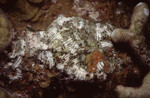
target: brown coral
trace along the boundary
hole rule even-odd
[[[86,63],[88,67],[88,71],[92,72],[96,72],[97,68],[98,61],[99,62],[103,62],[105,67],[107,65],[106,60],[104,54],[105,53],[102,53],[96,50],[93,51],[93,52],[88,55],[87,55],[86,59]]]

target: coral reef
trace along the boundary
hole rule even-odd
[[[13,31],[12,26],[10,22],[7,17],[6,17],[2,11],[0,11],[0,50],[2,50],[7,47],[10,43],[12,39]]]
[[[12,48],[11,52],[9,52],[8,56],[9,62],[5,62],[1,64],[2,72],[0,75],[3,76],[4,75],[8,80],[10,85],[15,83],[19,84],[20,89],[26,89],[21,94],[22,95],[27,94],[34,89],[39,88],[46,88],[50,86],[54,83],[54,79],[59,79],[59,83],[61,80],[68,81],[64,83],[77,82],[86,82],[88,83],[93,82],[97,83],[102,87],[107,80],[106,84],[111,81],[110,76],[117,77],[114,75],[118,75],[129,63],[132,67],[132,63],[129,58],[131,57],[118,55],[121,54],[115,50],[112,43],[110,39],[111,32],[116,28],[110,24],[106,23],[94,23],[79,17],[66,17],[60,14],[48,27],[45,31],[35,31],[29,27],[25,30],[19,33],[21,34],[14,33],[14,36],[16,36],[15,40],[12,41]],[[17,90],[11,90],[13,93]],[[11,70],[8,74],[7,70]],[[124,58],[128,59],[125,62]],[[16,95],[20,94],[19,91]],[[26,80],[22,79],[26,78]]]
[[[139,66],[134,65],[134,60],[126,53],[122,53],[115,48],[113,43],[122,42],[130,44],[140,56],[145,54],[146,46],[142,30],[147,20],[148,14],[148,7],[143,3],[139,3],[135,8],[131,20],[131,24],[129,29],[115,29],[119,27],[127,27],[129,23],[130,13],[129,8],[125,5],[124,1],[106,0],[42,0],[18,0],[12,3],[13,7],[11,14],[7,14],[13,23],[14,30],[12,43],[10,48],[4,51],[4,53],[0,56],[2,59],[0,62],[0,86],[7,89],[12,94],[20,97],[47,98],[67,97],[68,98],[106,98],[117,97],[117,93],[113,90],[117,87],[116,89],[120,96],[124,95],[119,92],[123,86],[118,86],[117,85],[137,86],[140,81],[142,81],[143,74]],[[139,48],[134,48],[140,44],[145,50],[139,54]],[[22,20],[30,20],[28,21],[20,21],[16,20],[16,17]],[[104,21],[104,23],[96,23],[100,21]],[[29,8],[33,8],[33,13]],[[145,85],[145,79],[142,84]],[[142,85],[139,89],[144,88]],[[20,8],[25,6],[27,8]],[[109,23],[113,21],[115,23]],[[126,33],[130,31],[132,33]],[[113,42],[111,40],[112,37]]]

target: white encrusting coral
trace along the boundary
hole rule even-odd
[[[97,65],[97,69],[98,71],[102,71],[104,68],[104,63],[102,62],[98,62]]]
[[[49,68],[52,68],[55,64],[53,58],[53,54],[49,51],[43,51],[38,54],[38,59],[43,63],[49,65]]]
[[[48,49],[48,45],[46,44],[42,41],[40,41],[42,40],[38,38],[43,38],[45,36],[45,32],[43,31],[37,32],[35,33],[30,31],[26,31],[26,38],[23,40],[26,40],[28,46],[27,47],[31,49],[33,53],[34,52],[37,50],[41,49],[45,50]]]
[[[8,76],[11,81],[16,80],[22,78],[22,71],[18,68],[17,68],[14,76],[13,73],[10,73]]]
[[[82,16],[88,14],[89,18],[93,19],[94,20],[96,21],[100,20],[98,19],[100,15],[99,13],[100,12],[96,10],[93,6],[93,5],[87,2],[85,3],[82,2],[82,0],[81,1],[79,0],[74,0],[74,3],[72,9],[73,9],[77,12],[79,16]],[[82,7],[81,5],[82,3]]]
[[[48,65],[50,69],[54,67],[61,71],[65,72],[72,78],[76,80],[88,80],[93,79],[94,76],[97,76],[98,79],[106,79],[106,74],[103,70],[105,65],[102,61],[97,64],[98,70],[97,72],[91,72],[87,70],[87,66],[85,63],[85,59],[88,54],[95,50],[102,52],[103,52],[103,48],[109,48],[113,47],[112,43],[109,40],[110,35],[112,31],[113,31],[115,27],[110,24],[106,23],[103,24],[99,23],[93,23],[78,17],[66,17],[62,15],[59,15],[58,18],[53,21],[48,27],[45,31],[31,32],[33,31],[27,30],[25,31],[22,36],[20,36],[18,41],[14,41],[13,48],[13,52],[9,55],[15,54],[14,58],[20,56],[24,56],[37,58],[43,66],[44,68],[44,65]],[[16,47],[21,47],[17,49],[16,48]]]
[[[76,80],[90,80],[87,78],[88,72],[86,70],[78,65],[74,64],[74,65],[66,70],[67,74],[74,75]]]
[[[101,45],[103,48],[108,47],[113,47],[113,44],[108,41],[101,41],[101,43],[100,41]]]
[[[11,53],[9,53],[9,57],[12,58],[14,58],[18,56],[24,56],[25,55],[26,45],[26,41],[25,40],[20,38],[20,39],[14,42],[13,43],[13,52]],[[17,46],[17,47],[16,48],[16,46]]]
[[[22,61],[22,57],[21,56],[17,58],[17,59],[12,66],[13,68],[14,69],[18,67],[20,66],[18,65],[20,65]]]

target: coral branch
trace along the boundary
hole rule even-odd
[[[145,42],[145,37],[143,32],[142,31],[144,26],[148,19],[149,15],[149,11],[148,7],[145,3],[141,2],[134,8],[134,9],[131,20],[131,25],[130,23],[129,29],[120,29],[122,28],[116,29],[114,30],[111,36],[112,37],[112,41],[115,43],[119,43],[121,42],[128,43],[134,51],[139,58],[140,56],[140,62],[141,60],[142,64],[150,66],[149,61],[150,61],[149,57],[150,59],[149,53],[148,55],[148,50],[147,46]]]
[[[150,87],[149,89],[150,85],[150,71],[145,77],[143,81],[143,82],[142,86],[138,88],[128,87],[120,86],[122,85],[117,86],[116,91],[118,92],[119,98],[149,98],[150,94],[149,90],[150,92]]]
[[[133,12],[131,19],[131,23],[129,29],[131,31],[134,33],[134,32],[138,34],[139,33],[141,32],[145,23],[147,22],[149,14],[149,10],[148,6],[144,3],[141,2],[138,4],[137,5],[134,9]]]
[[[137,4],[137,5],[134,9],[131,19],[131,23],[129,27],[129,29],[120,29],[122,28],[116,29],[114,30],[111,36],[114,43],[121,43],[119,42],[129,43],[131,47],[136,54],[139,58],[143,65],[146,65],[150,67],[150,58],[149,51],[145,42],[145,37],[143,32],[142,31],[144,26],[148,20],[149,15],[149,11],[148,6],[144,3],[140,2],[142,3]],[[141,87],[137,88],[129,87],[125,87],[120,85],[116,87],[116,90],[119,96],[119,98],[148,98],[150,95],[150,87],[149,89],[150,83],[150,71],[145,77],[143,81],[143,83]]]

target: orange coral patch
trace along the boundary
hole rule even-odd
[[[86,59],[86,63],[88,67],[88,71],[92,72],[96,72],[97,68],[97,66],[98,62],[105,61],[104,53],[100,53],[99,51],[95,50],[92,52],[88,55],[87,55]]]

